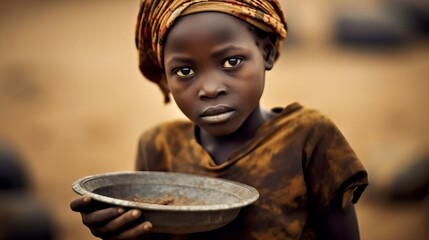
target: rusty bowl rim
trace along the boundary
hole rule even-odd
[[[195,174],[171,172],[151,171],[115,171],[117,172],[112,172],[96,174],[83,177],[73,182],[72,187],[73,191],[80,195],[85,196],[85,195],[89,196],[93,199],[105,203],[125,207],[142,209],[143,210],[150,210],[173,211],[184,212],[221,211],[237,209],[250,205],[258,199],[260,195],[258,191],[253,187],[246,184],[230,180],[215,177],[196,175]],[[241,200],[236,203],[201,205],[164,205],[145,203],[113,198],[95,193],[88,190],[83,186],[86,182],[99,178],[122,175],[137,175],[135,174],[148,175],[174,175],[178,177],[190,177],[203,179],[210,179],[213,181],[219,181],[225,183],[234,185],[248,191],[247,197],[237,197]]]

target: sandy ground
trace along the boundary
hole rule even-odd
[[[162,121],[183,117],[173,104],[165,106],[157,88],[143,79],[138,71],[136,51],[133,44],[134,22],[139,1],[63,1],[4,1],[0,8],[0,137],[14,145],[23,157],[31,178],[35,197],[44,203],[56,222],[58,240],[94,239],[81,223],[80,216],[69,209],[69,202],[77,196],[71,189],[71,183],[83,176],[110,171],[132,170],[138,136],[146,129]],[[427,201],[396,204],[385,202],[379,192],[389,184],[394,176],[428,146],[428,129],[429,49],[427,41],[415,40],[405,46],[387,51],[370,51],[338,48],[324,38],[298,32],[291,43],[286,46],[273,71],[268,73],[266,91],[261,103],[267,107],[282,106],[295,101],[320,110],[334,120],[369,170],[371,185],[357,206],[362,239],[425,239],[428,233],[429,214]],[[314,33],[320,33],[321,29],[313,26],[306,30],[319,29]]]

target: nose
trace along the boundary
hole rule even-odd
[[[217,97],[226,95],[227,93],[227,89],[225,85],[223,83],[220,77],[221,76],[214,76],[217,74],[212,74],[209,76],[205,77],[201,79],[201,83],[200,88],[198,92],[198,98],[202,100],[213,99],[217,98]]]

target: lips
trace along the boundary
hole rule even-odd
[[[233,108],[223,105],[217,105],[215,106],[211,106],[206,108],[201,115],[201,119],[206,122],[211,124],[216,123],[220,123],[226,121],[230,118],[231,118],[235,111]]]

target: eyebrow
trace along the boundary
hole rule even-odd
[[[210,56],[215,57],[217,57],[222,55],[226,52],[234,50],[244,50],[244,48],[239,45],[227,45],[229,46],[222,47],[222,46],[217,49],[216,49],[210,53]],[[177,53],[172,55],[172,57],[168,59],[165,60],[168,60],[164,62],[164,65],[168,65],[176,62],[187,63],[191,63],[193,62],[191,58],[185,55],[179,54],[181,53]]]
[[[213,51],[212,52],[210,55],[216,57],[222,55],[226,52],[234,50],[244,50],[244,48],[239,45],[229,45],[225,47],[220,47],[220,48]]]
[[[164,65],[169,64],[171,64],[175,62],[192,63],[192,59],[191,58],[184,55],[178,54],[173,54],[173,57],[172,57],[168,59],[165,59],[168,61],[165,61]]]

